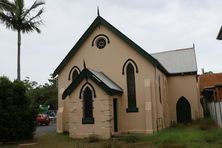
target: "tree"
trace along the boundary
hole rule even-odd
[[[35,31],[38,33],[41,33],[41,30],[38,28],[42,23],[41,17],[40,17],[44,10],[44,8],[40,8],[40,9],[35,15],[31,15],[31,12],[36,10],[39,6],[43,5],[46,3],[44,1],[36,0],[32,5],[30,8],[25,8],[24,1],[25,0],[15,0],[11,2],[12,1],[6,0],[0,0],[0,21],[8,28],[14,31],[17,31],[17,80],[20,80],[21,78],[20,58],[21,46],[21,33],[27,33]]]
[[[29,98],[27,97],[26,93],[27,89],[25,85],[22,81],[15,80],[14,82],[11,82],[8,78],[4,77],[0,77],[0,118],[0,141],[5,142],[3,141],[8,141],[21,140],[33,138],[33,136],[35,129],[35,123],[36,111],[31,107],[31,103]]]
[[[58,106],[58,98],[57,93],[58,95],[57,88],[57,78],[53,78],[51,74],[51,78],[47,80],[50,82],[43,84],[45,85],[38,85],[38,83],[34,81],[30,81],[28,77],[27,78],[24,82],[26,86],[28,89],[27,94],[31,101],[34,108],[39,108],[39,105],[48,106],[49,104],[50,108],[48,109],[53,110],[57,110]]]

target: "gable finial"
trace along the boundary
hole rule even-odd
[[[83,64],[85,70],[86,68],[85,59],[84,61],[83,59]]]
[[[99,6],[97,6],[97,15],[100,16],[99,10]]]

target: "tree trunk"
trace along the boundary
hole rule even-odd
[[[18,30],[18,45],[17,58],[17,80],[21,80],[21,76],[20,71],[21,73],[20,64],[20,54],[21,50],[20,52],[21,44],[21,32],[22,31]]]

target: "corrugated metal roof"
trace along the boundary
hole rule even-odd
[[[179,49],[177,50],[167,51],[158,53],[150,54],[155,58],[166,68],[169,73],[173,74],[191,72],[197,72],[197,68],[196,57],[194,48],[187,48],[183,49]]]
[[[123,89],[118,86],[117,84],[107,77],[104,73],[95,71],[90,69],[89,71],[92,72],[95,77],[98,81],[101,81],[105,84],[110,88],[114,90],[121,91],[122,93]]]

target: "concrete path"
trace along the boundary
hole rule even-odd
[[[35,138],[38,137],[39,137],[46,134],[52,133],[56,133],[56,123],[51,123],[47,126],[43,125],[38,125],[36,128],[35,134]]]

